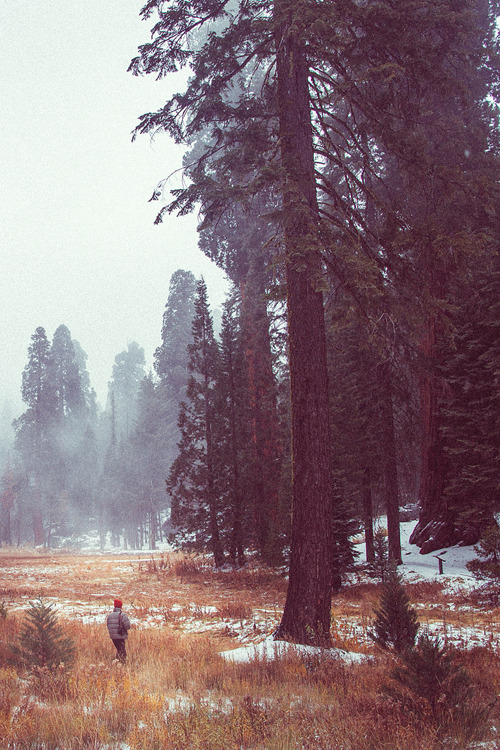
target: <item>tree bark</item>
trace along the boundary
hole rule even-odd
[[[397,469],[397,459],[392,390],[392,375],[390,365],[387,361],[383,366],[383,370],[381,399],[383,413],[382,419],[384,457],[384,476],[388,537],[388,554],[389,560],[394,562],[398,565],[402,563],[400,535],[399,508],[399,489]]]
[[[371,482],[371,471],[369,466],[366,466],[363,473],[362,486],[363,520],[365,540],[366,559],[368,563],[374,562],[375,558],[374,541],[373,516]]]
[[[225,557],[219,531],[219,524],[217,516],[216,503],[213,451],[212,436],[212,418],[211,409],[209,406],[210,392],[207,373],[205,373],[205,391],[204,395],[205,401],[205,427],[207,474],[207,500],[209,520],[210,544],[214,560],[215,567],[218,568],[225,564]]]
[[[270,325],[265,298],[265,285],[259,279],[255,264],[251,263],[242,291],[242,325],[245,344],[245,357],[248,380],[252,458],[255,469],[251,487],[253,526],[256,544],[263,559],[271,565],[281,562],[283,544],[279,537],[279,530],[285,525],[279,517],[280,509],[279,490],[282,454],[279,438],[279,423],[277,409],[276,387],[272,359]]]
[[[439,403],[439,386],[433,365],[436,354],[436,344],[435,321],[431,316],[427,323],[427,330],[421,345],[421,354],[423,361],[423,368],[420,380],[420,409],[422,426],[420,484],[419,494],[420,512],[418,522],[410,538],[410,542],[421,547],[421,552],[429,552],[454,543],[453,534],[453,527],[448,517],[445,497],[443,492],[444,482],[443,452],[439,431],[440,424]]]
[[[325,324],[322,293],[317,290],[321,272],[321,260],[318,234],[319,220],[314,171],[306,50],[298,32],[291,31],[290,6],[282,0],[275,0],[278,100],[280,128],[281,162],[284,174],[283,201],[291,391],[293,502],[289,583],[283,616],[275,637],[307,644],[330,645],[332,527],[333,505]]]

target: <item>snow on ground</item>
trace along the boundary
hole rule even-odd
[[[221,656],[229,661],[241,663],[245,662],[262,660],[263,661],[281,658],[287,655],[296,655],[304,657],[315,655],[319,655],[324,658],[339,659],[348,663],[353,663],[367,658],[362,654],[349,652],[337,648],[329,649],[294,644],[283,641],[278,641],[274,640],[273,636],[269,636],[259,643],[241,647],[229,651],[221,652]]]
[[[419,547],[409,543],[409,538],[415,526],[416,521],[401,523],[401,539],[403,566],[402,574],[410,580],[415,577],[426,579],[438,579],[450,585],[458,579],[465,585],[473,586],[477,583],[466,567],[466,563],[477,557],[473,547],[468,546],[456,546],[440,550],[421,556]],[[443,574],[439,575],[439,565],[438,556],[443,560]]]

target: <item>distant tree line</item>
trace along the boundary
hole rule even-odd
[[[60,325],[50,343],[42,326],[33,334],[22,379],[22,396],[27,409],[14,423],[15,444],[3,477],[1,542],[5,544],[77,545],[83,535],[97,532],[102,548],[107,544],[155,548],[158,541],[167,537],[193,549],[213,549],[216,565],[226,560],[243,565],[248,549],[257,549],[268,563],[282,562],[290,511],[282,476],[283,431],[278,412],[277,372],[285,361],[271,346],[270,324],[265,298],[249,290],[243,307],[240,294],[234,289],[223,308],[220,336],[215,335],[204,279],[197,281],[191,272],[179,270],[172,275],[161,330],[162,342],[154,354],[154,371],[146,375],[144,351],[135,341],[115,357],[104,412],[99,410],[85,364],[86,356],[65,325]]]

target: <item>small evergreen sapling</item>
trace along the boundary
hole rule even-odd
[[[370,570],[373,577],[378,578],[383,582],[386,580],[389,572],[388,541],[387,536],[387,531],[381,527],[377,527],[374,533],[373,542],[373,546],[374,558],[369,567]]]
[[[57,616],[53,609],[54,605],[46,603],[40,598],[30,603],[18,639],[18,645],[13,647],[14,654],[19,657],[29,669],[37,667],[47,667],[51,669],[63,664],[67,667],[73,663],[75,655],[75,647],[71,638],[64,635],[64,631],[57,621]]]
[[[376,616],[373,625],[373,630],[369,631],[370,637],[381,647],[387,649],[392,648],[396,653],[401,654],[406,650],[413,648],[419,625],[415,610],[411,605],[400,576],[394,566],[389,569],[389,573],[386,581],[383,585],[379,606],[375,611]]]
[[[392,684],[385,687],[384,692],[426,723],[430,723],[435,729],[438,736],[454,736],[463,748],[462,742],[469,742],[476,739],[481,739],[487,729],[490,710],[487,704],[480,702],[477,697],[477,691],[467,671],[458,663],[455,652],[447,645],[442,645],[439,638],[432,639],[428,634],[423,634],[414,648],[406,650],[400,654],[401,662],[391,672]]]

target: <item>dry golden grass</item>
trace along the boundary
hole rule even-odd
[[[370,660],[351,665],[319,655],[285,654],[278,659],[256,658],[248,663],[236,663],[222,659],[219,652],[270,635],[279,621],[286,591],[284,577],[255,565],[243,570],[216,574],[204,558],[163,555],[138,557],[134,555],[10,554],[0,550],[0,603],[4,601],[9,616],[0,619],[0,749],[67,750],[123,748],[134,750],[290,750],[294,748],[317,750],[435,750],[446,747],[430,723],[419,721],[383,696],[382,687],[390,678],[392,657],[377,653],[366,636],[380,592],[376,583],[360,583],[344,590],[335,600],[333,635],[337,646],[373,655]],[[60,621],[77,646],[77,660],[71,672],[38,670],[29,675],[10,656],[9,645],[15,642],[27,602],[37,596],[57,600]],[[450,609],[450,598],[440,583],[410,583],[408,590],[423,617],[467,633],[472,623],[484,625],[484,633],[498,631],[497,611]],[[461,659],[477,684],[478,696],[484,704],[500,692],[500,658],[496,647],[480,647],[461,653]],[[115,596],[120,596],[134,623],[127,646],[129,658],[125,669],[113,661],[114,651],[103,620]],[[466,750],[457,726],[454,747]]]

